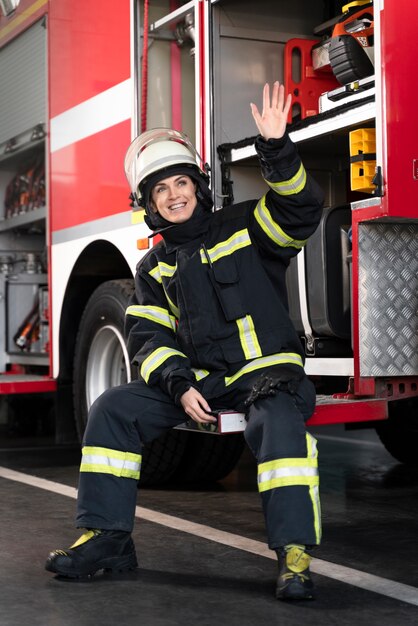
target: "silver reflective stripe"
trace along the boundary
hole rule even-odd
[[[316,455],[312,456],[313,450],[307,437],[306,436],[307,448],[307,457],[282,458],[262,463],[258,465],[258,486],[260,492],[282,487],[297,486],[306,486],[310,489],[318,486],[319,482],[317,460]],[[310,491],[311,500],[312,495]]]
[[[264,483],[270,481],[277,478],[294,477],[310,477],[318,475],[318,469],[315,467],[305,467],[301,465],[297,467],[284,467],[270,470],[263,472],[258,475],[258,483]],[[303,459],[300,460],[303,462]]]
[[[176,330],[175,318],[169,314],[168,310],[155,306],[133,305],[128,307],[126,311],[126,315],[130,315],[144,318],[167,327],[174,331]]]
[[[209,375],[209,371],[204,369],[201,369],[191,368],[195,376],[197,381],[201,380]]]
[[[251,240],[247,229],[244,229],[235,233],[225,241],[219,243],[212,248],[207,250],[210,259],[212,263],[225,256],[230,255],[239,249],[251,245]],[[201,259],[202,263],[209,263],[203,250],[201,250]]]
[[[162,283],[162,278],[163,276],[171,278],[177,270],[177,266],[171,266],[166,263],[162,262],[158,262],[158,265],[149,271],[149,275],[157,281],[157,282]]]
[[[275,222],[265,202],[266,196],[263,196],[259,201],[254,212],[254,215],[256,220],[262,229],[271,240],[281,247],[292,247],[300,249],[305,245],[307,240],[295,240],[284,232],[277,222]]]
[[[130,478],[138,480],[140,476],[140,471],[142,458],[139,454],[100,447],[90,446],[85,446],[82,450],[82,458],[80,468],[80,472],[110,474],[119,478]]]
[[[159,261],[158,264],[160,270],[160,274],[161,276],[172,277],[176,271],[177,270],[177,266],[176,265],[172,266],[168,265],[167,263]]]
[[[271,182],[267,180],[266,181],[270,188],[275,191],[279,195],[286,196],[295,194],[300,193],[306,184],[307,176],[303,164],[301,164],[298,170],[295,175],[291,178],[287,180],[280,182]]]
[[[309,495],[312,505],[313,517],[313,521],[315,533],[316,543],[320,543],[321,537],[321,514],[319,496],[319,481],[317,455],[318,457],[316,439],[306,432],[307,457],[285,458],[269,461],[259,464],[258,469],[258,487],[260,492],[262,492],[283,487],[300,486],[308,487]]]
[[[225,377],[225,385],[228,386],[244,375],[265,367],[281,364],[290,363],[303,367],[303,362],[301,356],[296,353],[278,353],[273,355],[262,357],[248,363],[234,374],[229,377]]]
[[[129,469],[135,471],[139,471],[140,467],[140,463],[132,461],[110,458],[106,456],[95,455],[91,454],[84,454],[82,458],[82,464],[99,465],[107,465],[107,466],[121,469],[124,468]]]
[[[236,321],[239,331],[240,342],[246,359],[252,359],[263,356],[258,340],[255,330],[253,321],[251,316],[247,315],[246,317],[241,318]]]
[[[140,371],[141,371],[141,375],[146,382],[148,382],[150,376],[154,370],[155,370],[164,362],[169,358],[175,356],[179,356],[187,359],[186,355],[179,351],[168,347],[163,346],[157,349],[150,354],[143,362]]]
[[[162,283],[162,280],[159,266],[157,264],[157,266],[149,271],[149,275],[155,280],[160,283]]]

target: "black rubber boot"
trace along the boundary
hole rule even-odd
[[[101,530],[94,529],[86,531],[70,548],[63,550],[55,550],[50,553],[45,566],[46,570],[67,578],[80,578],[94,575],[98,570],[121,571],[137,568],[137,561],[135,547],[129,532],[109,530]]]
[[[311,600],[315,598],[314,592],[314,588],[309,569],[311,560],[311,556],[305,552],[305,547],[291,544],[277,551],[279,563],[279,573],[277,581],[276,594],[276,598],[282,600]]]

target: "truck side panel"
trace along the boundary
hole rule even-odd
[[[416,80],[416,56],[413,51],[416,40],[416,28],[418,17],[418,4],[406,0],[386,0],[381,11],[381,38],[382,82],[385,86],[382,105],[385,118],[384,123],[384,177],[386,185],[386,202],[389,215],[414,218],[418,217],[417,199],[418,195],[418,128],[416,120],[416,105],[418,97],[418,86]]]

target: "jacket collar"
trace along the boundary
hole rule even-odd
[[[159,233],[162,237],[165,245],[166,251],[169,254],[175,251],[181,246],[185,244],[190,243],[196,240],[201,240],[203,235],[207,232],[213,215],[211,211],[198,204],[191,218],[182,224],[170,224],[162,228],[155,230],[151,236],[152,238]]]

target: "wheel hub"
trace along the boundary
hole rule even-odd
[[[86,394],[87,408],[89,408],[96,398],[108,388],[130,382],[131,378],[131,374],[129,362],[129,358],[123,336],[115,326],[111,325],[106,325],[98,330],[92,341],[88,357],[86,371]]]

